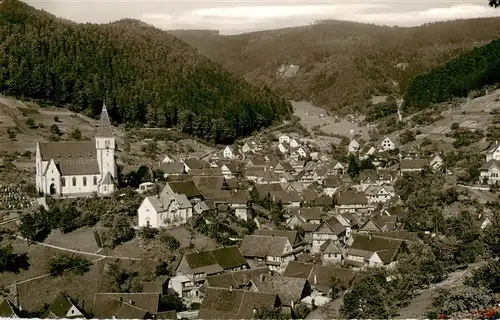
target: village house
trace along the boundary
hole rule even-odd
[[[394,142],[389,136],[387,136],[381,141],[380,145],[379,150],[384,151],[395,150],[396,148],[395,140]]]
[[[279,136],[278,140],[280,144],[285,144],[285,142],[288,146],[290,143],[290,137],[288,135],[284,135],[284,134]]]
[[[232,287],[235,289],[249,289],[252,281],[258,280],[261,274],[269,275],[271,272],[267,266],[263,267],[228,272],[218,275],[210,276],[206,277],[206,280],[204,284],[201,289],[204,291],[209,287],[224,288],[228,289]]]
[[[248,264],[237,246],[229,246],[206,251],[199,251],[185,254],[176,269],[176,274],[179,276],[184,276],[188,278],[190,282],[189,284],[194,288],[202,284],[205,280],[207,276],[219,274],[223,273],[225,271],[234,271],[248,268]]]
[[[493,185],[494,184],[498,184],[500,181],[500,161],[493,159],[485,163],[480,169],[480,179],[483,184]]]
[[[183,163],[179,162],[162,162],[160,165],[160,169],[163,173],[165,179],[171,176],[177,176],[181,175],[185,173],[184,168],[185,168]]]
[[[342,185],[342,182],[340,178],[336,176],[327,176],[323,181],[323,193],[329,196],[333,196]]]
[[[326,264],[338,264],[342,262],[342,251],[340,247],[331,239],[329,239],[323,243],[320,247],[319,252],[321,254],[323,263]]]
[[[284,143],[279,142],[278,147],[277,147],[280,153],[284,154],[288,153],[289,149],[287,145]]]
[[[270,293],[256,292],[248,290],[229,288],[222,288],[208,287],[205,294],[204,298],[199,310],[198,319],[218,319],[222,320],[239,319],[257,319],[260,317],[259,312],[263,312],[266,310],[273,310],[280,307],[281,303],[277,294]]]
[[[115,141],[106,107],[103,103],[99,127],[95,137],[89,141],[76,141],[36,142],[36,165],[35,184],[38,192],[48,195],[64,197],[87,196],[94,194],[106,196],[114,193],[117,176],[117,167],[115,157]]]
[[[300,208],[301,198],[299,193],[293,191],[289,192],[281,191],[271,191],[270,194],[272,201],[276,202],[281,201],[281,202],[285,208],[289,209],[296,208]]]
[[[298,154],[300,158],[306,158],[309,154],[310,152],[308,148],[304,146],[300,146],[296,151]]]
[[[289,143],[289,146],[292,148],[296,148],[300,147],[300,144],[297,139],[292,138]]]
[[[336,243],[342,246],[347,235],[346,228],[336,217],[332,217],[318,225],[316,229],[314,230],[312,235],[313,237],[312,247],[311,252],[315,253],[319,252],[321,247],[327,240],[331,240]]]
[[[163,189],[162,194],[169,195],[181,194],[186,196],[191,203],[195,204],[203,200],[201,192],[198,189],[195,184],[191,179],[187,181],[176,181],[168,182]]]
[[[138,209],[138,227],[148,227],[155,228],[176,226],[185,224],[187,220],[191,218],[193,213],[193,209],[192,205],[185,194],[171,194],[163,193],[158,196],[146,196]]]
[[[408,249],[406,244],[404,241],[397,239],[392,239],[383,237],[373,236],[370,234],[361,234],[359,233],[355,235],[349,250],[345,253],[345,264],[359,268],[366,267],[378,267],[382,266],[393,267],[398,259],[408,253]]]
[[[248,139],[241,148],[241,151],[244,153],[254,153],[260,151],[262,148],[261,144],[256,142],[255,140],[249,139]]]
[[[173,163],[178,161],[173,156],[165,155],[162,161],[160,162],[163,163]]]
[[[364,191],[365,194],[367,198],[369,204],[374,203],[383,203],[387,202],[392,199],[395,195],[395,191],[393,186],[389,185],[381,185],[383,186],[375,185],[369,185]]]
[[[494,144],[489,150],[486,151],[486,162],[488,162],[491,160],[500,160],[500,145],[497,140]]]
[[[429,164],[431,168],[435,171],[438,170],[442,170],[444,166],[444,161],[442,157],[438,154],[436,152],[430,160]]]
[[[360,146],[356,139],[351,139],[348,146],[348,153],[351,154],[356,154],[359,150]]]
[[[95,293],[92,310],[93,318],[98,319],[141,319],[164,318],[169,313],[161,311],[160,294],[156,293]]]
[[[250,201],[250,195],[249,191],[245,190],[240,190],[234,193],[233,193],[228,197],[227,201],[230,207],[234,211],[234,215],[238,218],[245,221],[249,220],[248,210]]]
[[[373,233],[374,232],[383,232],[392,231],[397,229],[399,220],[398,216],[389,216],[381,214],[377,214],[370,218],[363,224],[359,228],[358,232],[362,233],[363,232]]]
[[[257,229],[259,230],[255,230],[254,235],[262,236],[281,237],[286,237],[289,241],[292,246],[293,250],[303,245],[303,240],[302,238],[297,231],[287,230],[277,230]]]
[[[285,173],[292,173],[294,172],[294,168],[292,166],[289,162],[281,161],[274,167],[274,172],[278,174]]]
[[[245,235],[240,248],[243,255],[247,260],[250,265],[260,266],[267,265],[271,271],[281,272],[285,269],[288,262],[295,259],[294,255],[301,252],[302,248],[300,247],[294,250],[292,244],[287,237],[279,237],[263,235]]]
[[[369,158],[375,154],[377,150],[376,149],[374,146],[369,145],[365,145],[359,152],[359,157],[361,160],[365,160]]]
[[[404,173],[418,172],[422,171],[428,163],[428,160],[424,159],[401,159],[400,162],[400,171],[401,175],[406,174]]]
[[[181,161],[184,165],[184,170],[187,174],[188,173],[193,169],[197,169],[199,170],[209,168],[210,166],[207,162],[194,158],[190,158],[186,159],[181,159]]]
[[[375,209],[368,205],[368,200],[365,194],[362,192],[344,191],[346,192],[337,192],[335,199],[335,207],[340,214],[347,213],[352,213],[365,214]]]
[[[302,263],[295,261],[291,261],[283,273],[283,276],[303,278],[308,280],[314,292],[319,293],[323,296],[327,296],[331,297],[332,287],[332,283],[331,279],[335,277],[336,278],[343,282],[346,287],[350,287],[354,281],[356,275],[356,271],[350,269],[331,266],[327,266],[309,263]]]
[[[286,307],[293,309],[295,305],[312,293],[311,287],[307,279],[292,277],[286,277],[279,275],[272,275],[261,273],[258,278],[252,279],[249,290],[258,292],[269,293],[276,293],[281,302],[282,311],[284,311]]]

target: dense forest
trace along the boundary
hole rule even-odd
[[[440,66],[433,69],[425,74],[416,76],[410,83],[405,94],[404,103],[403,107],[405,112],[413,112],[427,107],[433,103],[443,102],[454,97],[467,96],[470,90],[480,89],[484,86],[494,84],[500,82],[500,40],[496,40],[484,46],[477,48],[466,54],[461,55]]]
[[[408,83],[414,76],[424,73],[456,56],[497,39],[500,34],[500,18],[485,18],[432,23],[410,28],[390,27],[344,21],[323,21],[307,26],[255,32],[237,35],[221,35],[209,30],[204,31],[182,30],[169,31],[195,47],[203,54],[215,61],[219,62],[229,70],[241,75],[254,84],[265,84],[278,91],[288,99],[306,99],[335,111],[349,113],[355,111],[366,112],[367,100],[373,95],[402,95],[405,91]],[[295,77],[286,78],[277,74],[278,68],[283,65],[293,64],[300,67]]]
[[[112,119],[116,122],[134,125],[148,124],[152,126],[167,127],[179,126],[183,131],[198,137],[220,143],[229,143],[237,137],[247,135],[256,130],[289,116],[291,108],[289,102],[271,92],[266,86],[256,87],[223,69],[221,65],[204,57],[195,49],[176,37],[141,22],[128,19],[104,25],[88,24],[79,24],[57,18],[46,12],[37,10],[17,0],[5,0],[0,5],[0,90],[3,94],[35,99],[93,115],[98,114],[104,97]]]

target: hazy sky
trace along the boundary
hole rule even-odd
[[[179,1],[157,0],[24,0],[29,4],[48,11],[58,16],[80,22],[95,22],[100,23],[113,21],[123,18],[135,18],[164,29],[215,29],[227,34],[231,34],[266,29],[303,25],[322,19],[337,19],[390,25],[413,26],[428,22],[461,18],[500,16],[500,8],[496,10],[487,6],[488,0],[469,0],[461,2],[447,0],[421,1],[417,0],[369,1],[337,1],[333,0],[317,1],[298,0],[294,1],[243,1],[239,0],[215,1],[197,1],[189,0]]]

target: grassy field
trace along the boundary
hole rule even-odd
[[[314,127],[318,127],[327,134],[337,134],[342,136],[351,137],[351,133],[360,135],[363,139],[368,140],[368,128],[359,126],[355,123],[345,120],[341,120],[327,114],[326,110],[322,108],[314,106],[310,103],[306,101],[294,101],[292,103],[294,110],[294,115],[298,117],[302,126],[303,126],[310,132],[312,132]],[[313,142],[321,146],[339,142],[341,141],[337,138],[321,135],[315,135]]]

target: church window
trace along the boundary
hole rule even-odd
[[[87,186],[87,178],[85,177],[83,177],[83,186]]]
[[[61,179],[61,186],[64,187],[65,187],[66,183],[66,181],[64,177],[62,178]]]
[[[72,179],[72,186],[76,186],[76,179],[74,176]]]
[[[93,185],[97,185],[97,176],[94,176],[93,179]]]

